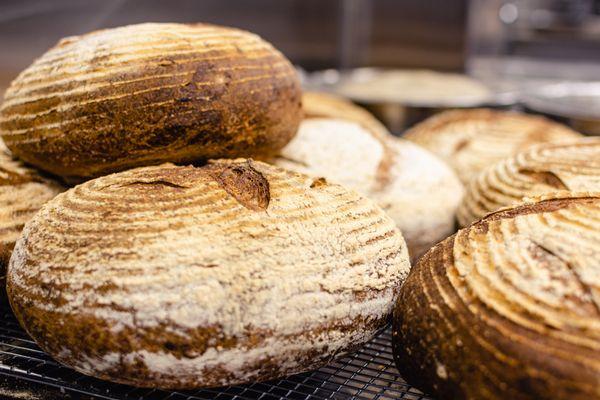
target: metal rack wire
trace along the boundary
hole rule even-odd
[[[431,399],[406,383],[398,374],[392,358],[390,329],[385,330],[356,353],[332,363],[316,371],[295,375],[279,380],[269,382],[212,389],[189,391],[170,391],[142,389],[106,382],[80,374],[55,362],[36,345],[18,325],[8,306],[0,302],[0,398],[11,390],[29,390],[38,394],[40,390],[55,393],[48,398],[104,399],[109,400],[121,399],[176,400],[195,400],[199,399],[238,400],[254,399],[271,400],[284,398],[293,399],[397,399],[424,400]]]

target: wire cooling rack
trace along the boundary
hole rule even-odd
[[[202,399],[235,400],[258,399],[262,400],[287,399],[307,400],[328,399],[399,399],[424,400],[429,398],[406,383],[398,374],[392,358],[390,329],[385,330],[356,353],[315,371],[291,376],[284,379],[267,382],[221,388],[190,391],[169,391],[142,389],[106,382],[80,374],[55,362],[35,344],[19,326],[7,305],[0,301],[0,398],[47,399],[70,398],[74,399],[137,400],[191,400]]]

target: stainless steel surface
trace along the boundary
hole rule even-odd
[[[450,99],[423,101],[397,101],[393,102],[383,99],[364,98],[359,96],[350,96],[349,99],[368,109],[385,124],[393,132],[398,133],[410,126],[434,114],[448,109],[486,107],[508,107],[517,103],[519,96],[519,87],[499,80],[491,80],[487,82],[481,82],[490,90],[491,94],[488,101],[481,102],[466,98],[457,97]],[[304,87],[309,90],[323,91],[341,95],[339,88],[344,82],[367,79],[387,70],[375,68],[359,68],[341,71],[333,69],[319,71],[309,74],[302,74]]]
[[[544,59],[548,61],[566,60],[589,61],[600,62],[600,0],[470,0],[467,23],[467,66],[473,58],[494,56],[511,57],[527,57],[533,59]]]
[[[571,80],[600,80],[600,0],[470,0],[466,31],[467,35],[467,55],[466,64],[468,73],[486,81],[500,81],[514,83],[526,93],[535,90],[543,85]]]
[[[563,120],[577,130],[590,135],[600,135],[600,81],[595,82],[565,82],[546,85],[527,92],[523,94],[522,101],[526,108],[532,111],[540,113]]]

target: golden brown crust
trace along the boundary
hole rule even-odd
[[[492,164],[526,149],[534,144],[551,143],[582,138],[580,134],[563,125],[538,116],[510,112],[485,109],[473,109],[469,110],[456,110],[439,113],[408,130],[404,137],[426,148],[446,161],[456,172],[465,185],[485,168]]]
[[[17,77],[8,89],[0,113],[0,133],[13,153],[22,159],[47,171],[71,179],[96,176],[141,165],[157,164],[165,161],[182,162],[202,161],[210,158],[246,156],[267,157],[283,147],[294,135],[301,118],[301,92],[295,69],[282,54],[257,36],[240,30],[211,25],[141,24],[105,30],[63,40]]]
[[[200,168],[166,165],[134,169],[92,180],[63,193],[45,206],[27,225],[11,259],[7,289],[17,319],[42,348],[59,361],[84,373],[113,381],[147,387],[184,388],[224,385],[275,378],[317,367],[365,342],[384,326],[401,282],[409,271],[407,248],[392,220],[372,202],[340,186],[258,162],[243,160],[219,160]]]
[[[43,177],[34,170],[13,158],[0,140],[0,302],[5,296],[5,282],[6,268],[10,259],[14,245],[24,225],[38,210],[43,204],[65,189],[57,183],[48,178]]]
[[[600,138],[586,138],[563,143],[539,145],[489,167],[468,185],[466,194],[457,212],[458,220],[461,226],[465,226],[481,218],[488,213],[507,206],[521,202],[525,198],[563,190],[579,192],[584,191],[600,191]]]
[[[233,164],[216,161],[214,161],[205,168],[209,171],[210,176],[214,178],[225,191],[231,195],[241,204],[247,208],[256,211],[263,211],[267,209],[269,204],[270,198],[269,182],[265,177],[252,166],[252,161],[248,160],[247,164]]]
[[[401,290],[393,318],[393,349],[396,363],[402,375],[412,384],[443,399],[600,399],[600,269],[600,194],[559,192],[516,207],[496,212],[440,243],[427,253],[412,270]]]

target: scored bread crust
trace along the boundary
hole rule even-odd
[[[426,148],[448,163],[455,171],[462,182],[466,184],[488,166],[536,144],[557,142],[581,138],[582,135],[565,126],[542,117],[511,112],[481,109],[446,111],[433,116],[409,129],[403,137]]]
[[[14,159],[0,139],[0,300],[4,299],[6,269],[16,241],[20,235],[24,225],[39,209],[43,204],[65,189],[57,183],[40,175],[34,170]]]
[[[394,310],[392,339],[395,360],[401,374],[410,383],[442,399],[598,399],[600,393],[600,193],[559,192],[532,200],[524,204],[495,212],[437,245],[426,254],[412,270],[403,286]]]
[[[211,158],[264,157],[274,154],[292,138],[301,119],[301,90],[295,69],[282,54],[258,36],[238,29],[206,24],[147,23],[97,31],[85,35],[65,38],[38,59],[11,83],[0,111],[0,134],[15,155],[33,165],[71,180],[97,176],[133,167],[166,162],[195,162]]]
[[[472,179],[457,213],[458,222],[463,227],[481,218],[490,212],[519,202],[525,198],[563,190],[576,191],[600,191],[600,138],[586,138],[564,143],[539,145],[500,162],[486,169],[476,179]]]
[[[302,122],[295,138],[270,162],[285,168],[314,176],[324,176],[329,180],[343,185],[373,199],[394,220],[404,236],[412,259],[416,259],[433,245],[455,231],[455,213],[463,195],[463,186],[451,169],[431,153],[410,142],[390,136],[380,137],[360,124],[349,119],[309,118]]]
[[[59,361],[83,373],[117,382],[146,387],[181,388],[216,386],[271,379],[322,366],[336,356],[361,346],[386,324],[400,285],[410,268],[406,246],[392,220],[371,201],[334,184],[265,164],[246,160],[220,160],[201,168],[167,165],[135,169],[92,180],[66,192],[51,201],[27,224],[10,262],[7,287],[11,304],[20,323],[41,347]]]

